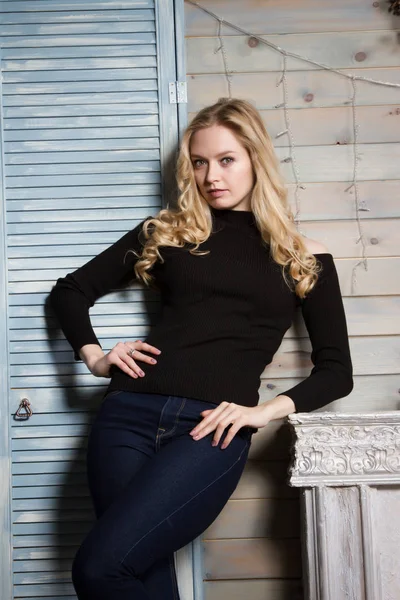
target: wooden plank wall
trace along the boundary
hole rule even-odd
[[[350,80],[289,56],[287,63],[288,105],[301,184],[300,229],[305,234],[324,243],[334,255],[345,305],[354,367],[355,387],[349,396],[331,403],[324,410],[357,411],[395,410],[400,409],[399,382],[400,316],[399,171],[400,147],[400,89],[357,82],[358,164],[359,195],[370,211],[360,212],[361,226],[366,245],[368,271],[361,266],[356,269],[356,287],[351,287],[352,269],[362,256],[354,199],[354,188],[348,190],[353,175],[354,143],[351,100],[352,88]],[[281,422],[275,422],[254,436],[249,460],[238,487],[221,514],[203,535],[205,600],[231,599],[276,600],[302,598],[301,579],[298,494],[285,484],[290,439]],[[199,4],[248,32],[260,35],[282,48],[352,74],[400,83],[399,19],[388,14],[386,3],[361,0],[300,0],[247,0],[201,0]],[[248,99],[260,110],[281,160],[289,155],[288,136],[275,137],[285,129],[283,108],[273,108],[283,102],[282,86],[276,87],[281,75],[282,56],[261,43],[252,48],[249,44],[249,37],[223,25],[222,30],[229,69],[232,73],[232,96]],[[218,23],[198,8],[185,1],[186,47],[189,122],[198,110],[229,94],[217,35]],[[311,348],[306,330],[300,316],[287,333],[272,363],[264,371],[260,388],[260,402],[266,401],[306,377],[313,367],[308,354]],[[288,185],[291,204],[295,210],[293,174],[290,164],[281,163]]]

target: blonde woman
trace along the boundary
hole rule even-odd
[[[237,486],[246,462],[253,434],[271,421],[297,411],[311,411],[350,393],[353,386],[351,357],[342,298],[332,254],[321,243],[302,237],[296,229],[274,148],[258,111],[247,100],[222,99],[198,113],[184,133],[177,162],[177,181],[180,192],[175,208],[161,209],[156,216],[150,216],[91,261],[57,281],[50,295],[51,303],[77,360],[83,360],[94,376],[112,378],[89,436],[87,455],[88,480],[97,520],[75,556],[71,573],[79,600],[178,600],[173,553],[197,537],[214,521]],[[144,340],[121,339],[109,352],[104,352],[92,328],[88,312],[99,297],[135,279],[159,291],[162,305],[158,320]],[[306,379],[267,402],[258,405],[261,372],[272,359],[299,306],[312,343],[313,370]]]

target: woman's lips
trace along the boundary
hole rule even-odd
[[[214,197],[218,197],[224,194],[227,190],[210,190],[209,193],[211,195]]]

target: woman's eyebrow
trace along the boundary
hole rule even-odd
[[[222,152],[215,156],[217,156],[217,157],[230,153],[238,153],[235,151],[229,150],[225,150],[227,151]],[[191,154],[191,158],[205,158],[201,156],[196,154]]]

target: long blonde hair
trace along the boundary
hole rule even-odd
[[[188,251],[194,254],[206,254],[210,251],[197,251],[199,245],[208,239],[212,231],[212,214],[209,205],[199,192],[195,179],[190,153],[191,138],[196,131],[215,125],[223,126],[230,129],[249,154],[255,177],[255,182],[251,196],[251,208],[263,241],[270,245],[271,258],[281,266],[284,279],[288,285],[300,298],[304,298],[316,284],[319,271],[319,266],[314,255],[308,251],[296,227],[293,214],[288,204],[287,191],[271,139],[257,110],[250,102],[240,99],[220,98],[216,103],[199,111],[184,132],[177,159],[176,178],[179,192],[176,209],[166,208],[160,210],[156,216],[146,220],[141,231],[146,240],[141,254],[131,250],[139,259],[134,266],[135,275],[149,286],[154,278],[148,271],[158,259],[164,262],[159,250],[160,246],[182,247],[188,243],[196,245]]]

